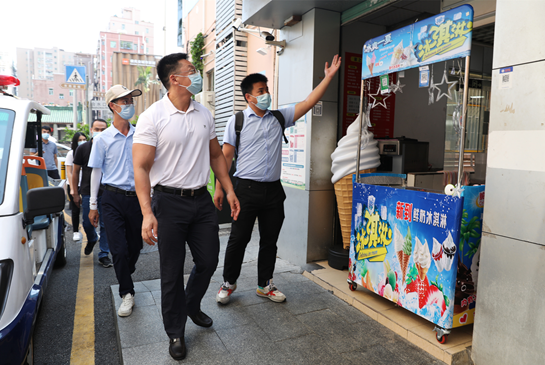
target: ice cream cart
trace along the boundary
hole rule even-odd
[[[383,186],[363,183],[360,170],[353,177],[352,212],[348,283],[352,291],[359,285],[434,323],[438,342],[445,343],[452,328],[473,323],[475,307],[476,277],[484,200],[484,186],[462,186],[463,168],[463,153],[459,153],[458,185],[447,188],[445,194],[415,189]],[[398,91],[401,83],[388,84],[388,73],[420,67],[420,82],[430,82],[430,97],[450,97],[450,91],[457,83],[443,80],[447,85],[446,93],[431,82],[425,66],[448,60],[465,58],[463,97],[454,119],[460,126],[459,151],[464,151],[465,130],[473,17],[473,7],[464,5],[367,41],[363,48],[362,84],[360,110],[359,146],[356,166],[360,166],[361,142],[367,143],[366,124],[370,110],[386,98],[389,93]],[[368,90],[366,80],[377,75],[380,79],[380,90]]]

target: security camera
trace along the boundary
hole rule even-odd
[[[275,39],[274,35],[271,34],[271,33],[264,31],[263,30],[260,34],[262,38],[263,38],[267,41],[274,41]]]
[[[241,30],[239,29],[245,25],[242,24],[242,20],[239,18],[238,18],[233,21],[232,26],[235,30]]]

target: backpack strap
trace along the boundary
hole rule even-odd
[[[243,111],[240,111],[235,114],[235,131],[236,135],[235,154],[235,169],[236,167],[236,163],[238,159],[238,150],[240,142],[240,134],[243,127],[244,121],[244,115]]]
[[[278,110],[271,110],[272,114],[273,114],[280,124],[282,129],[282,135],[286,144],[288,143],[288,139],[286,137],[284,133],[285,129],[285,120],[283,114]]]

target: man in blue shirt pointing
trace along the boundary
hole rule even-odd
[[[250,74],[241,83],[241,90],[249,106],[244,111],[244,119],[237,152],[235,193],[240,203],[240,213],[237,221],[233,221],[225,257],[223,276],[224,280],[216,296],[216,301],[223,304],[228,303],[231,294],[236,288],[236,282],[239,277],[246,247],[250,240],[256,218],[258,218],[260,236],[258,260],[258,277],[256,294],[276,302],[283,302],[287,297],[277,289],[272,280],[275,265],[277,249],[277,241],[284,218],[284,208],[283,203],[286,197],[280,181],[281,169],[281,148],[283,132],[281,124],[269,109],[271,99],[267,84],[267,78],[261,74]],[[325,77],[303,102],[280,110],[284,119],[284,129],[293,126],[296,121],[307,113],[323,96],[341,64],[341,58],[335,55],[330,67],[326,61],[324,73]],[[236,116],[232,116],[227,123],[224,136],[223,153],[230,168],[237,146],[235,127]],[[224,194],[220,184],[217,180],[214,201],[217,208],[221,211]]]

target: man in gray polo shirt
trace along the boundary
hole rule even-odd
[[[58,163],[57,156],[58,151],[55,142],[48,142],[52,132],[51,127],[47,126],[42,126],[42,140],[43,156],[46,165],[48,176],[54,179],[61,179],[57,168]],[[38,155],[37,149],[34,148],[30,150],[32,155]]]

